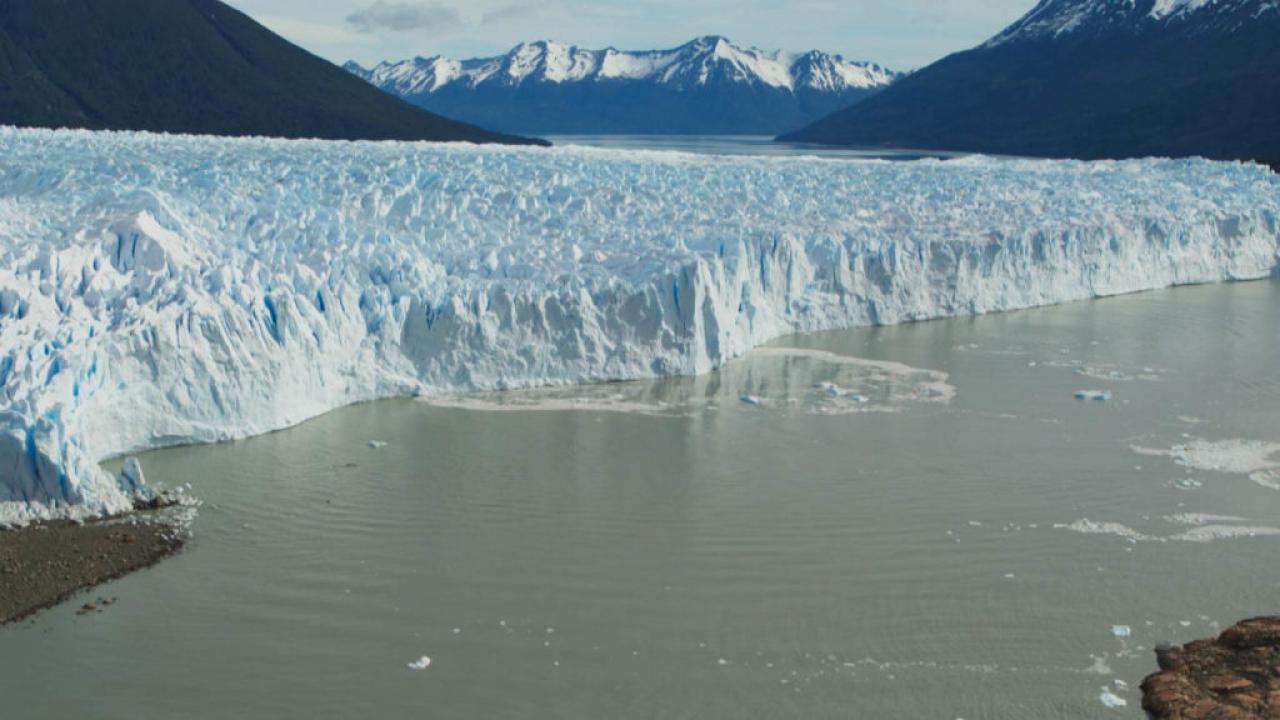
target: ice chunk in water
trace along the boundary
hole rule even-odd
[[[426,656],[422,656],[422,657],[408,664],[407,667],[414,670],[425,670],[431,665],[432,661],[430,657]]]
[[[1268,470],[1256,472],[1250,475],[1251,480],[1258,485],[1268,489],[1280,491],[1280,470]]]
[[[1230,439],[1215,441],[1194,439],[1166,450],[1130,445],[1132,450],[1140,455],[1172,457],[1179,465],[1199,470],[1236,474],[1260,473],[1271,470],[1280,470],[1280,443],[1241,439]]]
[[[1109,708],[1116,709],[1127,707],[1128,701],[1114,694],[1109,688],[1103,690],[1100,696],[1100,700],[1103,705]]]

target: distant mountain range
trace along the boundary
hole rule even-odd
[[[374,89],[335,66],[283,40],[237,10],[215,0],[0,0],[0,125],[145,130],[175,133],[352,139],[457,140],[480,142],[527,142],[433,115]]]
[[[1043,0],[1028,15],[980,47],[950,56],[904,79],[882,93],[780,139],[846,145],[902,147],[1089,158],[1161,155],[1280,160],[1280,0]]]
[[[836,55],[816,51],[794,54],[737,47],[721,36],[702,37],[674,49],[637,52],[592,50],[551,42],[524,43],[501,56],[460,61],[440,56],[382,63],[369,70],[350,62],[344,67],[361,78],[422,108],[507,132],[543,134],[775,134],[801,126],[835,110],[849,106],[891,85],[900,75],[873,63],[853,62]]]

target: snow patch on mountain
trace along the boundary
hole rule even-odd
[[[847,61],[842,56],[813,51],[800,54],[738,47],[724,38],[710,35],[670,50],[625,52],[614,49],[590,50],[551,41],[522,43],[503,56],[458,61],[440,56],[382,63],[369,70],[350,62],[344,67],[375,85],[401,96],[429,94],[455,83],[474,88],[490,82],[516,86],[528,82],[567,83],[619,80],[650,82],[685,88],[703,86],[717,80],[739,83],[754,83],[795,91],[804,87],[824,92],[879,88],[891,84],[898,74],[873,63]]]
[[[1119,31],[1138,32],[1175,23],[1188,23],[1228,31],[1268,14],[1280,14],[1280,0],[1042,0],[1028,14],[986,43],[985,47],[992,47],[1012,42],[1056,38],[1087,32],[1101,33]]]
[[[729,158],[565,148],[547,150],[452,145],[220,139],[139,134],[0,129],[0,523],[96,515],[128,509],[145,476],[135,463],[115,478],[98,467],[101,460],[155,447],[239,438],[287,427],[343,405],[381,398],[703,373],[781,334],[1013,309],[1180,284],[1266,277],[1280,266],[1280,178],[1256,166],[1191,160],[1087,163],[973,158],[943,163],[836,162],[805,158]]]

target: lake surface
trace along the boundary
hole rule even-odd
[[[546,138],[557,146],[583,146],[625,150],[662,150],[714,155],[795,156],[813,156],[826,158],[849,159],[915,160],[925,158],[949,158],[962,157],[967,154],[939,151],[880,149],[863,149],[802,143],[776,143],[771,136],[639,135],[565,135]]]
[[[1280,280],[1165,291],[1010,314],[786,338],[707,377],[445,399],[392,401],[345,409],[286,432],[237,443],[154,452],[142,457],[151,482],[188,483],[202,500],[189,549],[164,564],[96,591],[120,599],[105,614],[76,617],[74,602],[0,634],[0,691],[9,717],[36,718],[845,718],[1140,718],[1138,682],[1154,668],[1153,645],[1207,636],[1239,618],[1280,611],[1280,471],[1280,365]],[[1077,400],[1080,390],[1110,391],[1111,401]]]

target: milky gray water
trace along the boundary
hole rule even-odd
[[[1280,280],[1165,291],[1003,315],[787,338],[708,377],[441,400],[403,400],[348,408],[289,431],[242,442],[151,453],[142,459],[152,482],[188,483],[203,502],[185,553],[97,592],[120,598],[105,614],[77,617],[72,603],[0,634],[0,690],[6,718],[944,718],[1139,718],[1139,680],[1154,668],[1152,645],[1206,636],[1243,617],[1280,610],[1280,471],[1280,284]],[[1112,392],[1111,401],[1075,399],[1080,390]]]

